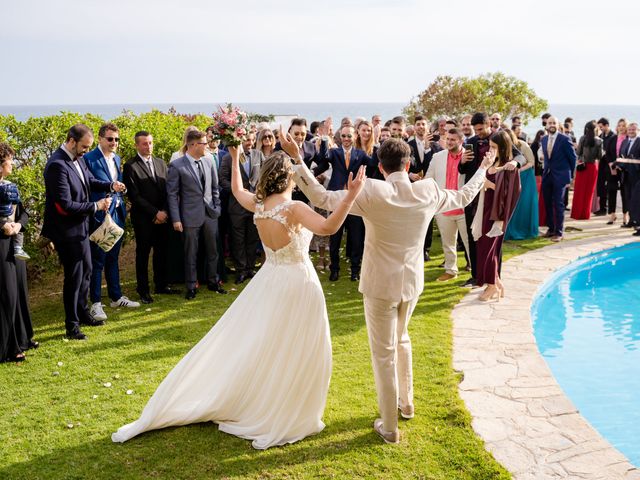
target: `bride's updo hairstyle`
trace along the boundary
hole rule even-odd
[[[261,166],[259,179],[256,188],[256,200],[262,202],[270,195],[284,192],[288,186],[293,173],[291,161],[288,155],[282,151],[276,151],[268,156]]]

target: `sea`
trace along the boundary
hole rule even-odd
[[[384,121],[402,113],[406,103],[395,102],[383,103],[374,102],[368,103],[255,103],[233,102],[246,112],[276,116],[276,122],[288,123],[291,117],[303,117],[309,121],[322,120],[330,116],[337,125],[342,117],[364,117],[369,119],[375,114],[381,115]],[[22,121],[32,117],[54,115],[62,111],[82,113],[93,113],[110,120],[126,111],[142,113],[155,109],[166,112],[173,107],[179,113],[191,114],[202,113],[210,116],[221,105],[228,102],[212,102],[210,103],[195,103],[173,104],[166,103],[148,104],[106,104],[84,105],[20,105],[0,106],[0,115],[14,115],[17,119]],[[572,117],[574,121],[574,132],[579,137],[589,120],[597,120],[602,117],[608,118],[613,128],[618,119],[625,118],[630,121],[640,120],[640,105],[598,105],[576,104],[550,104],[548,111],[563,122],[566,117]],[[540,119],[532,119],[524,130],[533,136],[541,126]]]

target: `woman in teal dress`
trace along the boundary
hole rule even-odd
[[[513,215],[510,220],[504,237],[507,240],[520,240],[534,238],[539,236],[538,197],[535,176],[535,157],[533,152],[526,142],[517,138],[512,131],[507,129],[506,131],[510,136],[514,144],[521,152],[527,160],[526,164],[520,168],[521,193]]]

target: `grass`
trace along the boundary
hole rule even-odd
[[[112,443],[109,435],[120,426],[136,419],[161,380],[187,351],[210,329],[240,291],[222,297],[202,289],[196,300],[188,302],[177,296],[158,296],[150,308],[123,310],[106,309],[110,319],[103,328],[87,328],[88,342],[65,342],[60,279],[51,275],[32,288],[32,313],[40,349],[29,352],[25,364],[0,364],[0,479],[27,479],[254,478],[288,478],[508,479],[509,475],[486,451],[471,427],[471,419],[456,391],[461,376],[452,369],[451,310],[467,291],[461,287],[468,274],[447,283],[435,282],[443,254],[435,249],[432,261],[426,265],[426,287],[409,327],[413,345],[416,418],[400,423],[403,439],[399,446],[384,445],[371,429],[378,412],[360,293],[346,274],[333,284],[322,274],[331,325],[334,366],[324,420],[327,426],[323,433],[289,446],[255,452],[248,442],[220,432],[214,424],[200,424],[146,433],[122,445]],[[131,246],[122,260],[124,293],[135,291]],[[504,258],[548,244],[548,240],[539,240],[507,243]]]

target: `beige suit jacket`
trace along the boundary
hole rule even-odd
[[[366,229],[365,242],[359,290],[363,295],[394,302],[411,300],[419,296],[424,287],[423,243],[428,226],[435,214],[463,207],[470,203],[483,186],[485,177],[485,169],[479,170],[461,190],[455,191],[440,189],[432,178],[411,183],[405,171],[390,174],[385,181],[368,179],[349,213],[363,217]],[[305,165],[294,165],[294,180],[314,206],[333,211],[346,195],[346,190],[328,191],[321,186]]]

